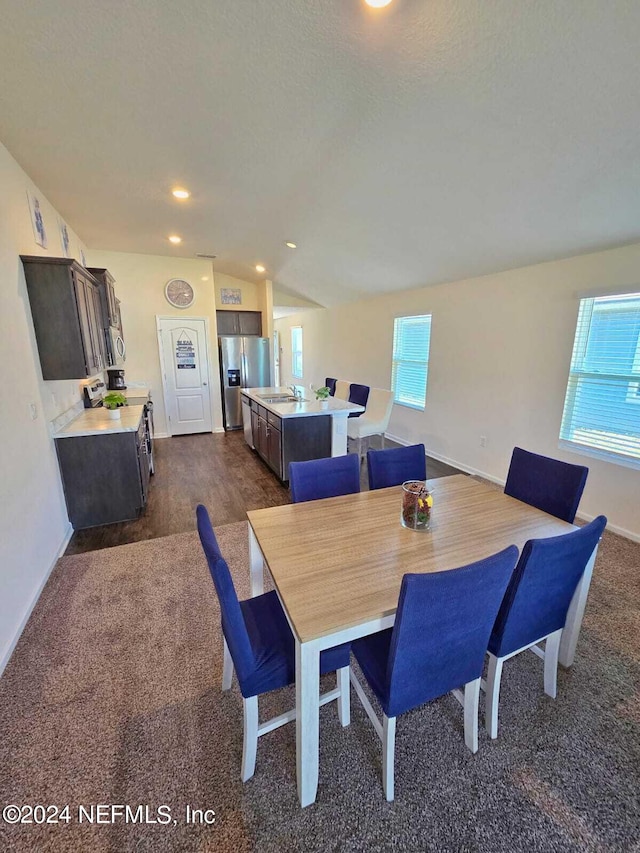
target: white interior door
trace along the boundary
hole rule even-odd
[[[208,331],[205,319],[187,318],[157,318],[161,362],[163,371],[165,402],[169,435],[179,435],[212,431],[211,396],[208,363]]]

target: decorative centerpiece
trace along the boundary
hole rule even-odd
[[[125,405],[127,402],[127,398],[121,392],[110,391],[103,398],[103,405],[107,410],[108,416],[112,419],[119,419],[121,415],[120,411],[120,407]]]
[[[404,527],[414,530],[428,530],[431,523],[431,514],[433,503],[433,498],[425,482],[420,480],[411,480],[403,483],[401,522]]]
[[[327,408],[330,394],[330,389],[326,386],[314,390],[315,392],[316,398],[320,403],[322,408]]]

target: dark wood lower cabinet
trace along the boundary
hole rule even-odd
[[[146,442],[140,436],[142,431],[62,438],[55,441],[69,517],[74,529],[79,529],[134,519],[139,516],[147,501],[150,468]]]
[[[331,415],[291,418],[280,418],[251,400],[251,411],[253,440],[256,451],[282,482],[287,482],[289,478],[289,462],[294,461],[304,461],[331,456]]]

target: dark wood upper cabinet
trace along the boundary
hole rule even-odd
[[[242,312],[238,312],[240,335],[258,336],[262,336],[262,317],[261,312],[244,311]]]
[[[217,325],[217,331],[218,335],[237,335],[258,336],[262,336],[262,316],[260,311],[241,311],[219,310],[216,311]]]
[[[87,267],[88,272],[102,285],[103,289],[104,318],[107,324],[115,327],[119,327],[119,313],[118,302],[115,291],[115,280],[106,268],[93,268]]]
[[[25,277],[42,371],[44,380],[79,379],[94,375],[107,367],[105,329],[99,285],[95,278],[74,260],[36,256],[21,256],[25,272]]]

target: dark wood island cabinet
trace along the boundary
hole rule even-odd
[[[253,398],[250,402],[253,443],[256,451],[282,482],[287,482],[289,478],[289,463],[293,461],[304,461],[331,456],[332,450],[332,431],[330,414],[311,417],[280,417],[259,404]]]

